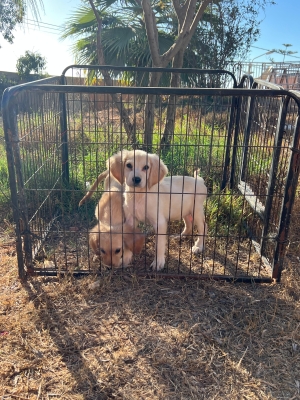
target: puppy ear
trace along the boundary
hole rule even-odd
[[[167,175],[168,171],[167,167],[159,157],[155,154],[150,154],[148,155],[151,166],[150,173],[148,179],[148,187],[151,188],[151,187],[159,182]]]
[[[124,184],[124,164],[127,154],[127,152],[128,151],[124,150],[110,157],[107,162],[107,167],[110,172],[113,176],[120,184]]]
[[[124,224],[123,233],[123,239],[126,247],[134,254],[139,254],[142,250],[144,246],[145,240],[145,235],[137,228],[133,228],[127,224]]]
[[[100,253],[100,235],[99,231],[100,229],[97,224],[91,231],[89,235],[89,244],[92,249],[96,255],[99,255]]]

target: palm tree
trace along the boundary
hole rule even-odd
[[[283,55],[283,62],[282,60],[283,64],[285,61],[285,57],[289,55],[292,55],[297,53],[297,51],[292,51],[287,49],[290,47],[292,47],[292,44],[281,44],[286,48],[284,49],[274,49],[271,51],[276,52]]]
[[[109,65],[152,66],[152,60],[145,27],[142,15],[142,8],[134,1],[129,0],[123,3],[120,8],[120,1],[111,2],[104,0],[97,1],[97,8],[91,0],[90,4],[94,9],[84,6],[78,8],[65,25],[64,33],[62,39],[69,37],[78,38],[73,47],[74,52],[78,63]],[[131,123],[126,109],[122,105],[122,103],[116,95],[113,95],[113,100],[116,105],[123,120],[125,129],[129,139],[133,145],[135,144],[134,131],[134,127]],[[171,33],[166,30],[169,20],[161,18],[161,23],[165,26],[158,34],[159,47],[164,51],[170,47],[174,40]],[[135,73],[135,83],[139,84],[141,84],[142,80],[147,86],[149,78],[147,74],[142,74],[138,78]],[[111,85],[111,78],[106,71],[102,73],[107,85]],[[140,79],[139,83],[136,80]]]
[[[39,19],[40,15],[40,9],[44,11],[44,7],[43,0],[21,0],[21,2],[22,2],[26,10],[28,7],[32,12],[34,17],[37,19]],[[20,1],[20,0],[13,0],[17,3]]]
[[[142,8],[138,7],[135,1],[131,1],[124,3],[120,8],[120,2],[116,0],[108,5],[106,0],[97,2],[97,9],[102,22],[102,27],[101,38],[105,60],[107,65],[150,66],[152,61],[145,28],[142,16]],[[97,64],[97,22],[96,17],[90,6],[80,6],[67,21],[64,27],[64,32],[61,38],[64,39],[71,37],[77,39],[72,49],[78,63],[87,64]],[[159,45],[162,50],[167,49],[173,42],[173,36],[162,29],[159,33]]]

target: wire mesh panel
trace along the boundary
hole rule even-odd
[[[25,264],[27,271],[42,274],[73,273],[77,274],[105,272],[110,263],[122,270],[133,270],[139,273],[163,273],[167,276],[187,276],[204,278],[269,281],[274,277],[274,267],[281,268],[288,231],[288,217],[292,203],[287,197],[297,176],[293,149],[298,149],[299,125],[298,119],[299,101],[296,95],[274,89],[211,89],[122,87],[34,85],[15,89],[7,93],[6,101],[15,105],[4,109],[6,138],[9,152],[12,193],[17,199],[15,214],[18,240],[25,245],[18,250],[19,264]],[[109,247],[104,251],[101,224],[103,201],[97,209],[98,200],[108,195],[106,222],[109,226]],[[91,196],[79,207],[80,201],[97,178],[109,166],[108,181],[92,187]],[[173,130],[167,129],[171,95],[174,119]],[[18,104],[29,103],[31,98],[34,112],[20,111]],[[105,258],[106,252],[122,261],[117,266]],[[99,94],[105,96],[101,110],[94,106]],[[149,118],[149,111],[152,115],[151,132],[145,128]],[[115,217],[119,222],[119,232],[113,231]],[[124,267],[127,246],[131,253]],[[290,134],[285,133],[288,124],[293,126]],[[126,245],[130,236],[135,244]],[[285,137],[290,145],[282,146]],[[139,242],[139,252],[133,248]],[[115,246],[121,236],[120,247]],[[160,166],[156,173],[155,161]]]
[[[255,210],[259,217],[257,223],[248,228],[253,244],[262,256],[264,267],[269,264],[271,268],[274,263],[275,249],[278,243],[278,228],[281,218],[281,212],[286,182],[287,171],[290,159],[290,147],[291,133],[288,139],[286,135],[287,120],[293,121],[292,125],[295,131],[297,114],[294,101],[284,97],[266,97],[254,96],[240,104],[241,115],[238,132],[236,136],[237,154],[237,164],[240,168],[233,169],[235,186],[237,185],[247,201],[247,211]],[[271,89],[280,91],[280,87],[264,81],[254,80],[253,89]]]
[[[18,94],[17,101],[6,101],[7,97],[3,97],[2,107],[5,112],[4,119],[4,126],[13,127],[5,130],[5,137],[7,145],[8,163],[10,170],[10,182],[12,203],[17,232],[23,235],[23,239],[18,241],[17,245],[20,249],[23,241],[25,263],[30,271],[33,260],[49,230],[53,219],[57,212],[55,205],[55,191],[62,174],[62,150],[65,139],[61,124],[61,110],[62,106],[61,95],[53,92],[46,93],[21,90]],[[46,79],[36,82],[36,84],[50,84],[54,85],[59,83],[59,77]],[[23,262],[19,258],[19,266],[21,275],[23,270]],[[18,87],[25,89],[31,84],[25,84]]]

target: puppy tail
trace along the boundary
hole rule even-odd
[[[91,197],[96,190],[96,189],[101,182],[108,176],[109,172],[109,170],[105,170],[107,171],[102,172],[98,177],[91,187],[90,189],[82,199],[81,199],[79,203],[79,207],[83,204],[84,204],[87,199]]]
[[[205,186],[205,183],[203,177],[200,176],[200,168],[197,168],[194,172],[194,177],[199,185],[202,182]]]
[[[197,168],[194,172],[194,178],[200,177],[200,168]]]

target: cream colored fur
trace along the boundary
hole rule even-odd
[[[127,224],[134,226],[140,221],[148,222],[154,227],[156,234],[156,256],[151,265],[152,269],[157,270],[163,269],[165,264],[165,255],[167,226],[168,220],[184,220],[185,227],[181,235],[192,235],[194,222],[198,229],[198,235],[192,250],[195,254],[203,251],[206,226],[203,206],[207,196],[207,189],[201,177],[177,176],[165,177],[169,171],[161,159],[155,154],[149,154],[141,150],[129,151],[125,150],[111,157],[108,161],[107,165],[110,172],[121,185],[125,184],[124,201],[124,210]]]
[[[116,267],[124,266],[125,267],[129,265],[132,259],[133,253],[138,254],[142,249],[144,242],[144,236],[138,228],[129,225],[125,223],[123,208],[123,187],[107,170],[99,175],[97,179],[89,191],[78,204],[82,205],[94,192],[99,183],[105,179],[104,186],[105,193],[103,193],[95,211],[95,215],[98,221],[97,225],[93,227],[89,235],[89,244],[97,256],[100,256],[105,265]]]

